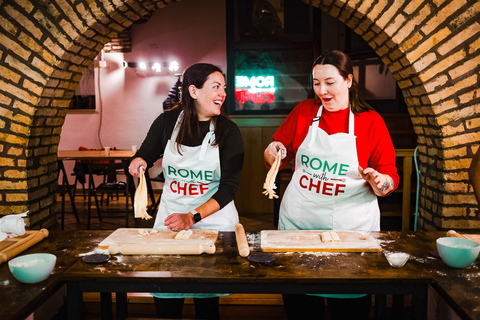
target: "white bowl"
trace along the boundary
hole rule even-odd
[[[53,270],[55,266],[56,260],[56,256],[52,254],[46,253],[39,253],[35,254],[30,254],[17,257],[13,259],[8,262],[9,268],[14,277],[19,281],[23,283],[35,283],[40,282],[48,278]]]
[[[400,252],[385,252],[384,254],[387,260],[392,267],[396,268],[400,268],[404,266],[408,260],[410,256],[408,253]]]
[[[475,261],[480,251],[480,244],[475,241],[470,240],[465,238],[449,237],[444,237],[436,239],[437,250],[440,256],[445,263],[450,266],[456,268],[463,268],[468,267],[471,263]]]

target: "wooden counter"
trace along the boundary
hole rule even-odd
[[[4,320],[13,319],[23,320],[33,312],[40,306],[51,296],[65,284],[60,279],[62,274],[69,268],[79,261],[79,254],[89,251],[93,244],[100,241],[111,233],[111,231],[97,231],[93,233],[86,231],[64,232],[66,231],[51,231],[49,236],[30,248],[20,254],[19,256],[34,253],[51,253],[57,255],[57,260],[55,268],[51,276],[45,281],[35,284],[23,284],[16,280],[10,272],[8,266],[7,262],[0,265],[0,299],[1,303],[0,312],[0,319]]]
[[[66,283],[69,312],[69,319],[82,319],[82,292],[102,292],[102,301],[108,301],[102,306],[109,306],[110,292],[118,292],[117,301],[124,299],[125,303],[118,303],[118,319],[125,318],[126,296],[126,292],[206,292],[229,293],[337,293],[412,294],[412,315],[417,319],[427,319],[427,290],[429,285],[464,319],[479,319],[480,288],[479,261],[464,269],[451,268],[430,254],[435,248],[435,240],[446,233],[442,232],[413,233],[387,232],[372,233],[384,250],[409,252],[412,257],[402,269],[395,269],[389,266],[382,252],[358,253],[274,253],[275,261],[269,264],[252,263],[238,255],[234,233],[221,231],[217,246],[217,251],[214,255],[205,254],[194,256],[164,255],[148,256],[113,256],[109,262],[101,265],[90,265],[81,261],[81,254],[90,252],[113,231],[52,231],[48,237],[23,253],[51,252],[57,256],[56,268],[48,279],[38,284],[20,284],[11,274],[6,263],[0,266],[1,302],[0,319],[24,319]],[[259,233],[246,233],[252,253],[260,252]],[[103,309],[107,315],[113,310]]]
[[[409,263],[430,271],[434,279],[433,287],[439,294],[452,308],[462,319],[480,319],[480,260],[478,259],[467,268],[459,269],[450,267],[444,263],[441,259],[433,256],[431,251],[436,251],[436,239],[445,236],[445,232],[425,232],[410,233],[390,232],[391,236],[411,254],[412,258]]]

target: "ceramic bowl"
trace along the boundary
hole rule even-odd
[[[409,254],[402,252],[385,252],[384,254],[387,260],[392,267],[396,268],[400,268],[404,266],[408,260],[410,256]]]
[[[455,268],[463,268],[468,267],[471,263],[475,261],[480,251],[480,244],[474,241],[467,239],[463,238],[451,237],[444,237],[436,239],[437,249],[439,254],[443,261],[448,265]]]
[[[56,260],[56,256],[52,254],[46,253],[39,253],[35,254],[30,254],[17,257],[13,259],[8,262],[9,268],[14,277],[19,281],[23,283],[35,283],[40,282],[48,278],[53,270],[55,266]]]

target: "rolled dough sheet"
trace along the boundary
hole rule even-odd
[[[329,242],[322,242],[322,233],[328,230],[263,230],[261,233],[261,249],[265,252],[380,252],[382,249],[379,243],[372,237],[368,231],[359,231],[355,230],[341,231],[334,231],[337,235],[340,241],[334,241],[331,232],[329,235],[333,240]]]
[[[215,244],[218,238],[219,230],[213,229],[189,229],[193,232],[188,239],[182,240],[174,239],[178,233],[169,230],[165,230],[134,228],[119,228],[102,241],[98,246],[101,249],[108,249],[109,246],[113,245],[136,244],[140,245],[165,244],[200,244],[204,245]]]

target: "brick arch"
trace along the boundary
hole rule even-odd
[[[172,1],[146,0],[110,1],[106,0],[72,2],[63,0],[49,1],[21,1],[8,0],[0,2],[0,85],[0,162],[0,214],[6,214],[30,211],[27,226],[31,228],[49,227],[56,224],[55,207],[55,192],[57,180],[57,153],[61,130],[66,114],[66,110],[84,71],[90,64],[106,43],[137,20],[150,15],[156,10],[165,6]]]
[[[392,73],[403,93],[418,139],[420,166],[421,170],[420,225],[426,229],[462,229],[479,228],[478,209],[468,177],[468,167],[480,140],[480,92],[479,85],[480,43],[479,39],[480,31],[479,17],[480,5],[477,0],[415,1],[398,1],[390,0],[370,1],[322,0],[308,1],[304,0],[341,21],[368,42]]]

